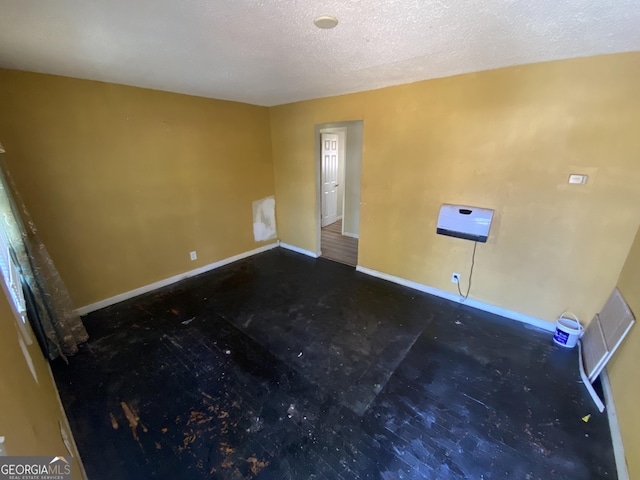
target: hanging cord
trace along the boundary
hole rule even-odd
[[[475,262],[475,258],[477,245],[477,240],[474,244],[472,259],[469,277],[468,287],[465,295],[463,295],[461,290],[460,287],[460,283],[458,280],[457,287],[460,295],[463,301],[467,299],[468,298],[471,287],[473,271]]]

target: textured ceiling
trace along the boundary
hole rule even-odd
[[[279,104],[512,65],[599,54],[640,50],[640,0],[218,0],[0,0],[0,63],[2,67],[63,75],[264,105]],[[340,24],[333,30],[318,30],[312,20],[323,13],[339,17]]]

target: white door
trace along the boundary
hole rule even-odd
[[[322,217],[321,222],[322,228],[337,221],[338,179],[339,172],[338,169],[338,135],[323,133],[321,134],[322,182]]]

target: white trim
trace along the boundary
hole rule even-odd
[[[114,296],[79,308],[75,311],[81,316],[106,307],[172,284],[180,281],[209,271],[237,261],[272,249],[277,247],[280,242],[275,242],[270,244],[230,257],[221,260],[190,271],[161,280]]]
[[[353,238],[359,239],[359,234],[347,233],[349,232],[343,232],[342,235]]]
[[[322,176],[321,159],[321,134],[328,130],[343,130],[345,135],[344,142],[344,159],[345,173],[343,185],[343,231],[344,229],[344,215],[346,200],[346,186],[351,183],[346,176],[346,162],[347,160],[346,149],[349,142],[348,137],[350,127],[355,128],[361,125],[364,133],[364,119],[337,122],[328,122],[320,124],[316,124],[314,129],[315,137],[315,144],[314,148],[315,154],[315,178],[316,200],[316,231],[316,248],[321,249],[322,209],[322,189],[321,180]],[[363,145],[359,145],[360,153],[360,166],[362,166]],[[316,258],[322,256],[319,250],[316,254],[311,254]],[[362,172],[360,172],[360,177],[356,181],[362,184]],[[307,251],[301,251],[300,253],[306,254],[313,253]]]
[[[604,394],[612,441],[618,477],[619,480],[629,480],[629,475],[625,456],[623,443],[617,415],[614,402],[611,386],[607,371],[605,368],[601,373],[600,377]]]
[[[279,246],[286,249],[302,254],[315,258],[318,258],[320,255],[320,253],[315,253],[311,251],[307,250],[288,244],[281,242],[279,242]]]
[[[67,439],[72,447],[72,452],[67,448],[71,456],[76,459],[80,469],[80,474],[83,480],[87,480],[87,476],[83,462],[79,454],[79,451],[69,423],[68,418],[61,399],[59,391],[52,372],[51,366],[49,360],[44,363],[46,363],[50,379],[54,387],[55,395],[57,399],[60,412],[60,417],[59,426],[61,430],[61,435],[63,428],[67,435]]]
[[[555,332],[555,324],[547,321],[489,304],[469,298],[465,300],[458,295],[432,287],[381,272],[358,265],[356,271],[376,277],[414,289],[459,303],[491,313],[492,313],[533,326],[551,332]]]
[[[582,381],[584,385],[591,397],[599,411],[601,413],[605,410],[605,406],[595,390],[585,372],[583,361],[582,343],[579,339],[577,342],[578,348],[578,353],[579,373]]]
[[[616,344],[603,358],[598,364],[596,369],[592,373],[589,377],[589,381],[593,382],[604,369],[628,333],[635,322],[633,319],[628,326],[623,334],[621,335]],[[629,310],[629,314],[633,317]],[[606,340],[605,343],[606,346]]]
[[[29,369],[36,384],[39,386],[39,381],[32,358],[22,338],[19,335],[18,342],[26,362]]]
[[[33,343],[30,332],[30,327],[27,326],[27,318],[26,313],[21,315],[17,310],[14,302],[13,302],[9,288],[4,278],[1,279],[2,275],[0,272],[0,283],[2,284],[2,288],[13,313],[18,329],[27,346]]]

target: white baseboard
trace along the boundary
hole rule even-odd
[[[281,242],[279,242],[279,246],[286,249],[302,254],[315,258],[317,258],[321,255],[319,253],[315,253],[292,245]]]
[[[60,411],[60,417],[59,426],[61,430],[61,437],[63,428],[65,433],[63,437],[63,442],[69,453],[72,457],[76,459],[80,469],[80,475],[83,480],[87,480],[88,478],[83,462],[79,454],[79,451],[69,423],[67,415],[63,405],[57,385],[51,368],[51,364],[48,360],[46,363],[51,382],[53,383],[55,393]],[[68,440],[69,445],[66,444]]]
[[[347,233],[349,232],[345,232],[341,235],[353,238],[359,239],[359,234]]]
[[[614,402],[613,395],[610,382],[606,368],[600,374],[605,400],[606,410],[608,417],[617,471],[618,480],[629,480],[629,475],[624,450],[620,428]]]
[[[489,304],[469,298],[463,301],[459,295],[405,279],[357,265],[356,269],[357,271],[414,289],[459,303],[491,313],[495,314],[551,332],[555,332],[555,324],[547,321]]]
[[[79,315],[85,315],[89,313],[140,295],[209,271],[237,261],[272,249],[278,247],[278,241],[270,244],[230,257],[221,260],[187,272],[164,279],[114,296],[79,308],[76,310]]]

